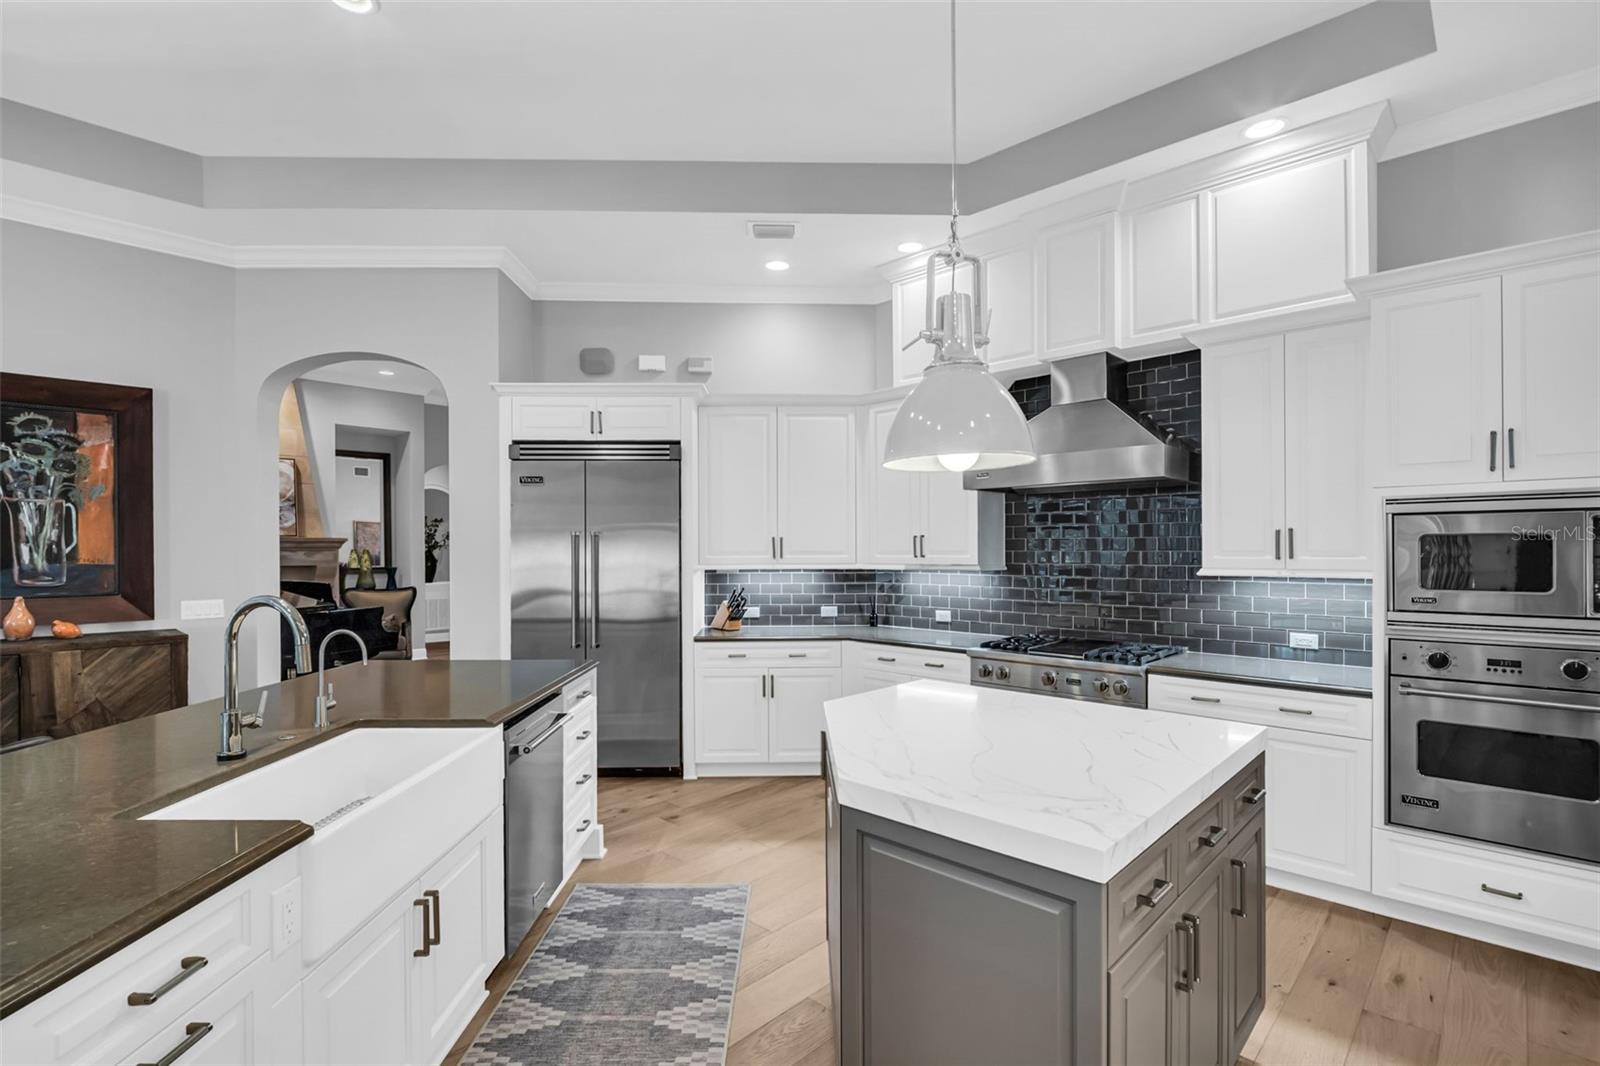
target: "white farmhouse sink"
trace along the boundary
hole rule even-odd
[[[143,816],[143,820],[298,820],[314,827],[314,835],[300,845],[302,880],[302,939],[304,956],[308,962],[325,954],[396,893],[410,886],[427,866],[479,825],[503,800],[504,762],[501,729],[364,728],[347,733],[242,774],[212,788]]]

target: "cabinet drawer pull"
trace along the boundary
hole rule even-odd
[[[941,662],[924,662],[922,666],[929,668],[940,669],[944,668],[946,664]]]
[[[808,653],[788,653],[787,657],[792,658],[803,658],[808,657]]]
[[[136,992],[128,994],[127,1001],[131,1006],[141,1006],[154,1004],[164,995],[172,990],[208,964],[208,960],[201,956],[185,956],[180,961],[180,971],[151,992]]]
[[[190,1022],[185,1027],[185,1038],[153,1064],[140,1064],[140,1066],[170,1066],[207,1036],[214,1029],[211,1022]]]
[[[575,830],[575,832],[580,834],[588,830],[593,822],[589,819],[585,819]]]
[[[592,693],[592,689],[585,689],[577,695],[576,699],[581,700],[589,697]]]
[[[585,772],[580,778],[575,781],[576,785],[580,786],[585,784],[591,780],[593,775]]]
[[[887,656],[877,656],[877,661],[892,663],[897,661],[897,657]]]
[[[1199,837],[1197,842],[1203,847],[1214,848],[1227,836],[1229,831],[1226,827],[1218,825],[1211,825],[1207,832]]]
[[[1281,713],[1285,713],[1304,716],[1312,716],[1316,713],[1312,710],[1283,706],[1277,707]]]
[[[1174,886],[1172,881],[1157,878],[1153,880],[1152,891],[1147,894],[1140,893],[1136,897],[1136,906],[1154,908],[1171,893]]]
[[[580,741],[580,742],[588,739],[592,735],[590,730],[584,730],[584,731],[576,735],[575,740]]]
[[[1219,704],[1222,700],[1217,697],[1211,697],[1190,695],[1189,699],[1194,702],[1198,702],[1212,704]]]
[[[728,653],[727,658],[732,659],[742,659],[747,657],[747,653]]]
[[[1263,787],[1253,787],[1240,796],[1240,801],[1248,805],[1259,805],[1263,800],[1267,793],[1267,789]]]
[[[428,957],[431,953],[432,940],[431,925],[431,909],[429,900],[425,898],[418,898],[413,901],[414,906],[421,908],[422,914],[422,939],[421,946],[413,951],[414,957]]]
[[[1246,864],[1244,860],[1232,858],[1231,863],[1236,875],[1236,893],[1237,905],[1231,909],[1232,916],[1242,918],[1248,917],[1246,906]]]
[[[1524,900],[1524,894],[1520,891],[1510,891],[1496,888],[1485,883],[1481,883],[1480,888],[1482,892],[1518,901]]]
[[[438,946],[442,940],[442,908],[439,890],[424,890],[423,896],[431,901],[433,913],[433,929],[431,945]]]

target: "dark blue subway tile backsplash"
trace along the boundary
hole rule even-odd
[[[708,621],[720,601],[741,584],[762,613],[748,625],[865,624],[874,613],[881,625],[934,627],[937,610],[951,611],[950,629],[1008,634],[1040,630],[1155,640],[1201,651],[1367,666],[1371,664],[1371,583],[1339,579],[1202,578],[1199,489],[1146,484],[1050,493],[1007,494],[1005,572],[994,573],[931,570],[715,571],[707,573],[705,610]],[[1128,404],[1199,449],[1200,354],[1191,352],[1130,363],[1127,380]],[[1010,389],[1030,418],[1050,402],[1047,377],[1015,382]],[[1289,631],[1318,633],[1323,648],[1313,651],[1289,648]],[[837,616],[823,617],[822,606],[837,606]]]

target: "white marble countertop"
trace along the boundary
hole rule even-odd
[[[829,701],[824,707],[828,746],[840,804],[1091,881],[1105,882],[1265,749],[1265,729],[1238,723],[933,681],[920,681]]]

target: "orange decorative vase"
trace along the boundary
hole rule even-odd
[[[17,596],[10,611],[6,614],[3,624],[4,636],[9,640],[25,640],[32,637],[36,624],[35,618],[27,608],[23,597]]]

